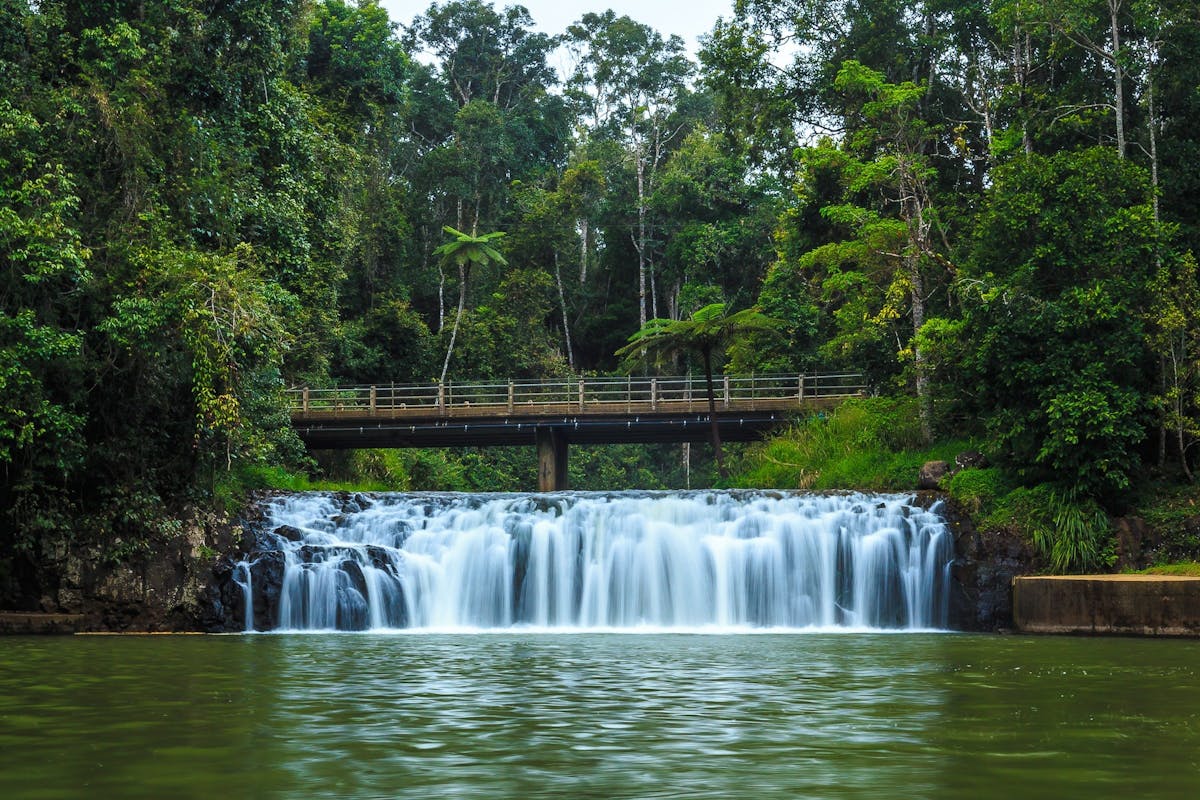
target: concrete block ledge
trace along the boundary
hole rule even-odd
[[[1152,575],[1091,575],[1087,576],[1066,576],[1016,577],[1013,581],[1013,619],[1015,628],[1022,633],[1200,637],[1200,578],[1192,577]]]

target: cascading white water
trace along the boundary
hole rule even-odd
[[[572,493],[545,495],[376,495],[351,502],[327,494],[297,495],[275,501],[269,509],[270,536],[285,555],[277,619],[279,629],[491,629],[523,626],[552,629],[943,628],[947,625],[949,568],[954,556],[950,534],[938,513],[910,505],[907,495],[823,495],[714,491],[679,493]]]

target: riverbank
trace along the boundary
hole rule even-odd
[[[29,592],[22,603],[0,610],[0,633],[153,632],[230,629],[222,607],[227,599],[217,587],[223,577],[228,581],[233,557],[251,543],[264,503],[281,492],[261,492],[248,499],[237,517],[192,512],[180,535],[116,564],[92,547],[55,550],[55,558],[39,566],[37,590]],[[1014,525],[993,525],[994,517],[980,514],[978,508],[945,491],[916,492],[914,504],[927,509],[937,504],[954,538],[950,626],[959,630],[985,632],[1016,629],[1031,632],[1070,632],[1193,635],[1200,629],[1200,612],[1179,622],[1161,622],[1151,600],[1143,612],[1130,608],[1122,612],[1122,619],[1143,620],[1115,626],[1070,623],[1024,626],[1014,622],[1013,582],[1047,567],[1030,538]],[[1165,549],[1165,542],[1183,544],[1191,534],[1186,524],[1174,533],[1151,527],[1139,518],[1118,519],[1117,545],[1120,556],[1138,566]],[[1070,601],[1052,601],[1079,609],[1076,619],[1087,619],[1095,595],[1081,594]],[[983,478],[990,470],[973,470]],[[351,492],[336,495],[354,498]]]

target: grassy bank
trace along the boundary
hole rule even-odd
[[[852,489],[867,491],[906,491],[914,488],[920,467],[927,461],[943,460],[952,463],[957,454],[974,449],[974,442],[964,439],[944,440],[927,446],[922,440],[915,402],[907,398],[862,398],[848,401],[833,411],[812,416],[796,423],[776,437],[748,449],[736,465],[732,485],[745,488],[779,488],[825,490]]]
[[[922,465],[932,460],[953,463],[957,454],[987,447],[972,439],[953,438],[926,444],[922,440],[915,401],[908,398],[864,398],[847,402],[834,411],[804,419],[772,439],[749,449],[738,463],[734,486],[823,490],[912,491]],[[1110,571],[1117,565],[1116,539],[1110,515],[1093,499],[1051,484],[1026,484],[1004,468],[993,466],[956,471],[942,480],[941,486],[972,518],[979,531],[1015,533],[1034,545],[1052,573]],[[1186,562],[1173,568],[1187,571],[1200,556],[1200,514],[1195,486],[1166,483],[1145,486],[1131,514],[1144,519],[1156,543],[1144,557],[1160,563]]]

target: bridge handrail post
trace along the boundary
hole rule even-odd
[[[723,377],[723,405],[726,410],[730,407],[731,397],[731,380],[729,375],[725,374]]]
[[[307,386],[302,389],[302,409],[303,413],[307,415],[309,411],[309,389]]]
[[[370,415],[374,416],[376,412],[377,391],[375,385],[371,385],[369,392],[369,411]]]
[[[437,390],[437,408],[440,416],[445,416],[446,412],[446,406],[445,385],[440,381],[438,381]]]
[[[805,374],[801,373],[799,377],[798,384],[798,398],[801,405],[803,404],[805,389]]]
[[[584,411],[585,403],[585,383],[582,377],[578,381],[578,404],[580,413]]]
[[[508,381],[507,398],[507,410],[510,414],[514,412],[515,390],[514,381]]]
[[[651,405],[651,411],[657,410],[657,378],[652,378],[650,383]]]

